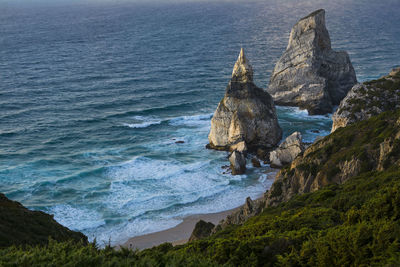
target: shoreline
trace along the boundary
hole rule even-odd
[[[207,222],[211,222],[216,225],[223,219],[224,219],[229,215],[238,210],[242,205],[233,209],[215,213],[207,213],[191,215],[184,218],[182,222],[174,227],[164,230],[156,232],[129,238],[128,241],[116,246],[119,247],[126,247],[130,249],[137,249],[141,250],[153,247],[167,242],[172,244],[174,246],[183,244],[187,243],[193,230],[194,230],[195,225],[199,220],[203,220]]]
[[[180,245],[187,243],[195,227],[196,223],[200,220],[213,223],[216,226],[221,220],[226,219],[227,216],[232,214],[238,210],[245,205],[246,199],[243,199],[243,204],[235,208],[219,212],[213,213],[203,213],[195,214],[184,217],[182,222],[175,226],[164,230],[137,236],[131,237],[126,241],[116,245],[115,248],[124,247],[131,249],[137,249],[142,250],[154,247],[160,245],[164,243],[172,243],[173,246]],[[252,200],[255,201],[263,198],[265,191]],[[271,173],[274,173],[273,177],[275,178],[276,172],[271,171]],[[265,190],[269,190],[268,186]],[[275,170],[272,167],[271,170]]]

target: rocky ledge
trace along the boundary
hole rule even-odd
[[[393,110],[400,108],[400,67],[392,70],[389,75],[381,77],[381,78],[355,85],[343,100],[332,118],[333,122],[332,128],[332,132],[339,128],[355,122],[367,119],[384,111]]]
[[[338,105],[352,87],[357,82],[355,73],[349,57],[346,52],[337,52],[331,49],[331,42],[330,37],[325,25],[325,11],[322,9],[314,12],[303,18],[293,27],[291,31],[288,45],[284,53],[276,64],[270,80],[269,86],[267,90],[274,99],[277,105],[299,106],[300,108],[308,110],[309,114],[324,114],[332,112],[333,106]]]
[[[211,121],[211,129],[208,137],[210,148],[222,150],[237,150],[236,146],[241,147],[241,150],[253,150],[259,147],[263,147],[272,148],[279,142],[282,136],[282,131],[278,123],[275,106],[272,97],[262,89],[256,86],[253,81],[253,70],[246,57],[242,48],[233,70],[231,79],[226,89],[224,97],[219,104],[215,112]]]

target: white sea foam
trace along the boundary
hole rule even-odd
[[[137,122],[135,123],[123,123],[123,125],[128,127],[131,128],[146,128],[153,125],[157,125],[162,123],[162,120],[159,118],[151,116],[134,116],[133,119]]]
[[[73,230],[77,230],[81,231],[85,229],[96,228],[101,226],[105,224],[105,220],[103,219],[101,214],[92,209],[73,207],[67,204],[58,205],[51,207],[47,212],[54,215],[54,219],[61,224]]]
[[[188,116],[184,116],[173,118],[169,120],[169,124],[175,126],[203,126],[210,125],[210,120],[213,114],[214,113],[209,113],[211,114],[204,114]]]

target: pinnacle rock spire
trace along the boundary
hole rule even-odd
[[[232,81],[237,82],[252,82],[253,80],[253,70],[249,62],[245,56],[244,50],[245,49],[241,48],[238,58],[234,66],[232,74]]]

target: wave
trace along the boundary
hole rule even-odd
[[[298,119],[311,120],[331,120],[332,115],[333,114],[329,113],[325,115],[309,115],[309,114],[307,110],[303,110],[298,107],[281,106],[277,106],[277,110],[278,116],[279,118],[279,115],[284,116],[294,117]]]
[[[131,128],[146,128],[154,125],[158,125],[165,122],[172,126],[187,126],[191,127],[202,126],[208,126],[212,117],[213,113],[207,114],[202,114],[187,116],[182,116],[170,118],[162,118],[154,116],[134,116],[133,118],[137,123],[123,123],[123,127],[124,126]]]
[[[92,209],[87,209],[79,207],[74,207],[68,204],[59,204],[47,209],[47,213],[54,214],[54,219],[61,224],[64,225],[73,230],[77,230],[82,231],[86,229],[90,229],[97,228],[101,226],[106,224],[106,222],[103,218],[101,214]]]
[[[173,126],[180,126],[184,125],[189,126],[196,126],[201,125],[210,124],[210,119],[212,118],[213,114],[214,113],[210,113],[208,114],[204,114],[188,116],[184,116],[173,118],[169,120],[169,124]]]
[[[128,127],[131,128],[146,128],[153,125],[158,125],[162,123],[162,120],[157,118],[153,116],[147,116],[149,117],[141,116],[134,116],[133,119],[138,122],[136,123],[123,123],[123,125]]]

